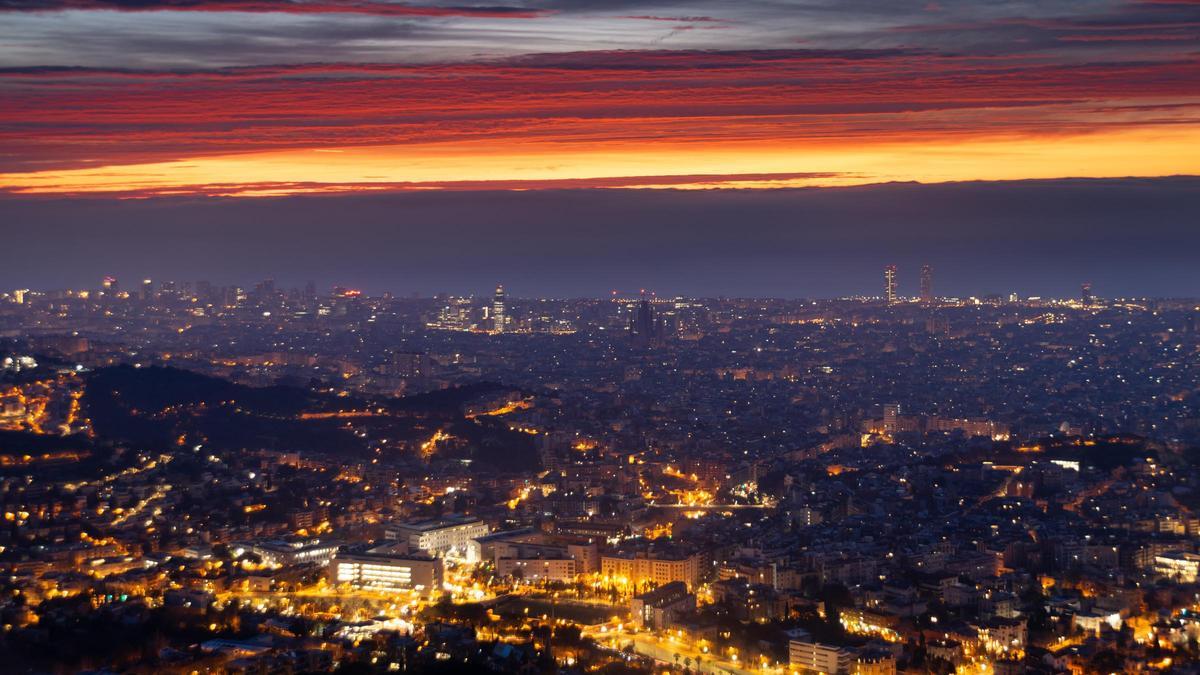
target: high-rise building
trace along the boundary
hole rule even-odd
[[[1084,282],[1081,286],[1081,302],[1086,305],[1091,305],[1094,299],[1092,293],[1092,282]]]
[[[431,373],[432,369],[431,365],[432,361],[427,353],[423,352],[400,351],[393,354],[383,370],[387,374],[407,379],[420,379],[428,377]]]
[[[469,330],[473,325],[474,302],[471,298],[463,297],[451,297],[447,299],[447,303],[440,311],[435,325],[439,328],[449,330]]]
[[[897,430],[899,423],[899,419],[901,411],[901,407],[899,403],[892,403],[883,405],[883,427],[886,432],[891,433]]]
[[[141,297],[142,301],[150,301],[153,297],[153,280],[146,278],[148,279],[143,279],[141,287]]]
[[[897,269],[896,265],[892,264],[884,267],[885,291],[885,298],[888,305],[894,304],[897,300],[897,296],[896,275]]]
[[[920,284],[920,299],[922,303],[931,303],[933,300],[933,267],[929,264],[924,264],[921,269]]]
[[[506,295],[503,285],[497,285],[493,299],[491,317],[493,324],[493,331],[497,333],[501,333],[505,332],[507,326],[508,320],[506,309]]]
[[[203,280],[195,282],[195,291],[194,295],[197,300],[202,303],[209,303],[213,301],[214,295],[214,288],[211,282]]]
[[[264,301],[274,298],[276,291],[275,283],[274,279],[265,279],[257,284],[255,288],[255,295],[257,300]]]
[[[638,309],[630,323],[630,336],[635,345],[642,346],[656,346],[662,344],[666,338],[666,325],[664,320],[657,315],[649,300],[643,299],[638,305]]]

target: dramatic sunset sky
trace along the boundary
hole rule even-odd
[[[1200,4],[1186,0],[773,0],[574,0],[483,4],[375,0],[0,0],[0,184],[15,192],[248,195],[358,189],[840,185],[912,180],[925,182],[1070,177],[1154,176],[1200,173]]]
[[[1165,237],[1195,205],[1194,182],[1156,182],[1200,173],[1200,0],[493,0],[481,6],[460,0],[0,0],[0,213],[37,234],[47,218],[66,218],[76,199],[118,200],[128,212],[112,221],[146,223],[158,217],[130,201],[293,199],[313,192],[352,203],[366,193],[387,192],[402,235],[417,226],[402,218],[419,194],[454,191],[465,225],[482,227],[497,192],[560,195],[511,203],[503,217],[520,224],[574,212],[562,195],[662,192],[682,206],[698,188],[846,190],[879,183],[980,183],[1004,192],[1019,183],[1068,179],[1125,179],[1071,189],[1132,196],[1109,206],[1104,218],[1126,210],[1140,232]],[[1042,212],[1022,216],[1065,241],[1084,241],[1094,213],[1066,206],[1051,224]],[[1014,218],[1007,198],[938,204],[947,221]],[[847,209],[828,215],[848,233],[844,246],[897,231],[886,224],[845,221]],[[744,217],[804,224],[803,210],[760,213],[769,199],[742,203]],[[1155,270],[1129,272],[1126,289],[1145,289]],[[280,204],[265,220],[301,217],[308,209]],[[160,224],[146,226],[153,237],[178,234]],[[672,222],[678,213],[661,201],[659,219]],[[932,252],[952,261],[962,252],[934,246]],[[1061,187],[1048,195],[1081,194]],[[930,203],[914,192],[908,203]],[[769,232],[758,243],[771,248]]]

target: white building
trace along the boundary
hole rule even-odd
[[[523,529],[493,533],[472,541],[467,558],[473,556],[478,560],[494,560],[498,576],[513,576],[517,570],[525,580],[549,580],[567,582],[573,581],[575,576],[600,570],[598,545],[591,541],[553,536],[530,528]]]
[[[848,650],[838,646],[814,642],[806,632],[797,631],[797,639],[789,640],[789,668],[791,673],[801,674],[810,673],[824,673],[830,675],[850,674],[854,666],[854,654]]]
[[[1098,634],[1105,630],[1118,630],[1123,626],[1123,621],[1119,612],[1086,611],[1082,611],[1073,615],[1072,622],[1075,627],[1083,631]]]
[[[568,583],[574,581],[578,568],[576,560],[569,558],[496,558],[496,574],[501,577],[510,576],[517,576],[526,581],[554,581]]]
[[[415,590],[426,595],[438,594],[443,587],[444,571],[442,560],[427,556],[381,554],[377,553],[337,553],[329,568],[329,581],[334,584],[348,584],[356,587],[386,590]]]
[[[324,542],[319,539],[293,540],[276,539],[252,543],[248,546],[248,550],[259,557],[265,564],[284,566],[311,563],[324,566],[328,564],[338,550],[338,544],[330,542]]]
[[[1172,551],[1156,555],[1154,561],[1154,567],[1156,574],[1181,583],[1195,583],[1200,575],[1200,555],[1193,553],[1181,551]]]
[[[386,538],[405,543],[411,552],[423,551],[431,555],[466,559],[469,562],[478,562],[476,558],[478,547],[472,545],[472,540],[487,535],[489,531],[487,524],[477,518],[462,516],[451,516],[445,518],[394,524],[385,529]]]

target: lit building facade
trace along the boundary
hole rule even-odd
[[[1173,551],[1156,555],[1154,562],[1154,570],[1159,576],[1183,583],[1195,583],[1200,576],[1200,555],[1193,553],[1181,551]]]
[[[854,663],[854,657],[851,652],[841,647],[812,641],[811,637],[804,636],[789,641],[789,669],[791,673],[825,673],[831,675],[851,673]]]
[[[568,583],[574,580],[579,571],[577,561],[570,558],[497,558],[496,563],[496,572],[498,576],[519,578],[526,581],[554,581]]]
[[[674,622],[676,616],[694,611],[696,607],[696,597],[688,591],[687,585],[679,581],[669,583],[647,593],[636,596],[631,600],[630,611],[631,618],[637,627],[659,630],[669,628]]]
[[[690,589],[699,584],[702,566],[702,558],[701,554],[681,555],[650,551],[631,554],[610,554],[601,556],[601,572],[603,576],[627,579],[632,584],[651,582],[661,586],[673,582],[684,582]]]
[[[388,590],[415,590],[426,595],[439,593],[443,585],[444,571],[442,559],[426,556],[404,556],[368,553],[354,554],[338,553],[329,566],[329,581],[334,584],[348,584],[355,587]]]
[[[493,299],[491,317],[493,324],[493,330],[497,333],[502,333],[506,331],[508,320],[506,302],[506,294],[503,286],[498,284]]]
[[[410,552],[423,551],[430,555],[464,558],[469,562],[478,562],[473,559],[478,548],[471,545],[474,539],[487,535],[489,531],[487,524],[476,518],[458,516],[438,519],[395,524],[385,529],[385,538],[405,543]]]
[[[338,547],[337,543],[325,542],[319,539],[290,541],[286,540],[272,540],[257,542],[249,546],[249,551],[258,556],[265,564],[285,566],[310,563],[322,565],[327,565],[337,552]]]

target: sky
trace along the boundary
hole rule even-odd
[[[494,3],[358,0],[0,0],[0,183],[12,192],[261,195],[285,192],[500,187],[606,186],[745,187],[1076,177],[1152,176],[1200,173],[1200,2],[1185,0],[794,0],[583,0]]]
[[[684,212],[709,200],[694,193],[737,189],[771,204],[771,190],[904,183],[993,183],[1000,192],[1016,183],[1074,178],[1148,180],[1200,174],[1200,0],[491,0],[482,5],[460,0],[0,0],[0,224],[38,204],[46,212],[79,213],[75,200],[160,200],[175,213],[196,214],[211,198],[223,214],[228,200],[265,200],[257,230],[284,237],[294,210],[281,196],[324,195],[349,208],[365,193],[455,193],[446,203],[470,202],[462,217],[506,219],[535,205],[553,209],[554,196],[596,190],[604,202],[649,190]],[[1172,183],[1163,188],[1181,212],[1192,206]],[[842,226],[868,233],[873,225],[838,219]],[[1096,214],[1093,204],[1078,204],[1081,218]],[[665,226],[633,213],[644,228]],[[483,205],[503,204],[506,213],[487,212]]]
[[[244,285],[271,277],[284,287],[301,287],[310,279],[323,289],[339,285],[373,293],[489,295],[498,282],[519,297],[604,297],[613,290],[636,294],[643,288],[661,295],[809,298],[881,294],[884,264],[897,264],[900,294],[917,295],[920,265],[933,264],[935,293],[945,296],[1008,294],[1077,297],[1081,282],[1090,281],[1098,297],[1153,296],[1200,297],[1196,258],[1200,245],[1200,177],[948,183],[753,190],[550,189],[526,191],[432,191],[248,198],[187,196],[138,199],[18,197],[0,203],[14,232],[0,247],[0,288],[94,288],[110,273],[130,287],[145,278]]]

